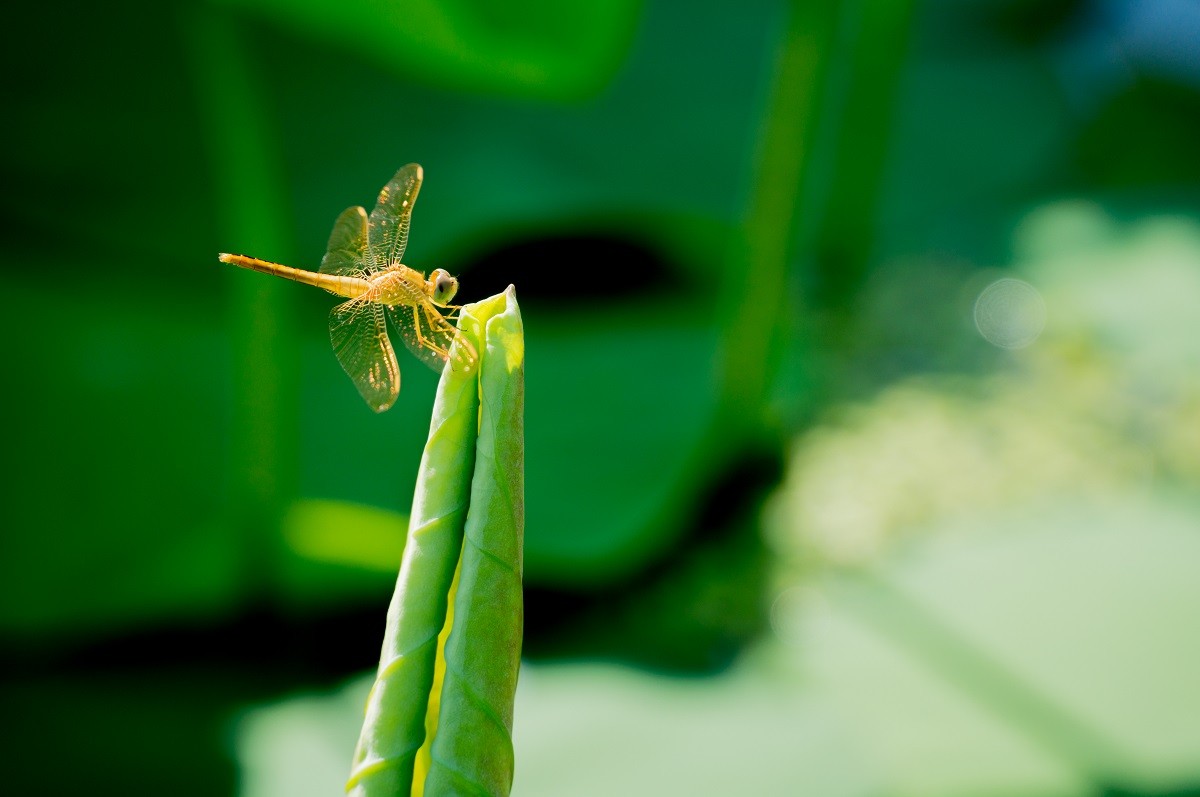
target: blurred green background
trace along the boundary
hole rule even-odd
[[[0,714],[5,724],[5,793],[336,794],[346,774],[399,556],[436,376],[405,356],[400,401],[383,417],[367,409],[329,351],[327,294],[217,264],[219,250],[315,268],[337,212],[367,204],[401,163],[419,161],[427,172],[406,261],[459,274],[466,302],[515,284],[527,326],[526,660],[516,708],[517,795],[1200,795],[1200,5],[1190,0],[755,0],[734,4],[667,1],[283,0],[74,3],[28,9],[4,27],[7,120],[2,129],[6,462],[0,552]]]

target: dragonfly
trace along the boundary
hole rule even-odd
[[[382,190],[370,215],[360,206],[347,208],[336,220],[318,272],[294,268],[242,255],[220,253],[219,261],[318,287],[349,300],[331,309],[328,326],[335,355],[367,404],[378,413],[391,408],[400,391],[400,370],[388,333],[388,321],[408,349],[420,360],[439,373],[448,364],[468,371],[477,361],[477,353],[462,333],[451,322],[460,306],[450,304],[458,290],[458,280],[442,268],[434,269],[429,275],[401,263],[407,244],[412,212],[423,178],[422,166],[414,163],[402,166]]]

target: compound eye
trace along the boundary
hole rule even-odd
[[[437,269],[431,275],[431,281],[433,285],[433,302],[440,304],[444,304],[448,302],[453,298],[457,291],[458,283],[457,279],[452,276],[447,272],[441,269]]]

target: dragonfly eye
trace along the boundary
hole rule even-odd
[[[458,280],[443,269],[436,269],[430,275],[429,282],[432,288],[432,299],[435,304],[445,304],[452,300],[457,291],[458,285]]]

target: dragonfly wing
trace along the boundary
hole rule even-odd
[[[387,335],[385,316],[383,306],[360,298],[335,306],[330,312],[330,336],[337,359],[370,407],[378,413],[387,410],[397,398],[400,385],[400,373],[394,352]]]
[[[364,276],[368,265],[364,260],[368,238],[367,229],[367,214],[363,207],[350,207],[341,213],[335,222],[328,244],[326,253],[321,261],[320,272],[328,274],[350,276]]]
[[[419,300],[409,304],[401,304],[387,308],[393,324],[406,347],[418,358],[439,373],[452,355],[456,366],[469,367],[476,361],[476,354],[470,342],[427,300]]]
[[[372,268],[383,268],[401,262],[408,238],[412,210],[423,179],[423,171],[419,164],[412,163],[402,167],[382,190],[376,204],[369,217],[368,228],[369,252],[367,256],[368,266]]]

